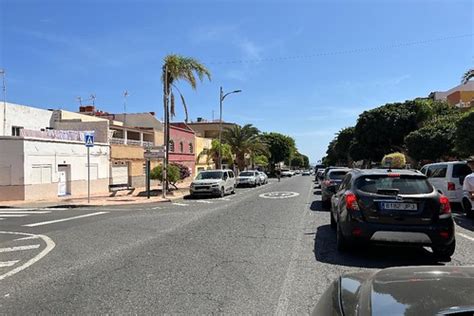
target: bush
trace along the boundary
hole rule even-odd
[[[399,169],[405,168],[406,164],[406,158],[404,154],[397,152],[396,153],[392,153],[384,156],[382,160],[382,165],[383,167],[387,167]]]
[[[182,164],[174,163],[170,165],[178,168],[179,170],[179,180],[183,180],[187,178],[191,175],[191,173],[188,167]]]
[[[458,121],[456,125],[455,138],[456,151],[462,156],[467,157],[474,154],[474,111],[470,111],[472,112],[466,114]]]
[[[179,179],[180,181],[180,169],[175,165],[170,164],[168,167],[168,181],[173,184],[175,184]],[[163,181],[163,170],[162,165],[159,165],[151,170],[150,174],[150,178],[154,180],[158,180]]]

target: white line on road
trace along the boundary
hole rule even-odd
[[[24,217],[29,215],[27,214],[0,214],[0,216],[5,217],[3,218],[10,217]]]
[[[183,206],[187,206],[190,204],[181,203],[173,202],[172,205]]]
[[[47,214],[52,212],[50,211],[28,211],[10,210],[4,210],[6,211],[1,210],[0,213],[0,217],[2,213],[3,214]]]
[[[33,227],[51,224],[61,222],[77,219],[89,217],[99,215],[106,214],[109,212],[94,212],[96,213],[91,213],[77,216],[66,218],[55,220],[48,221],[35,223],[23,225],[23,226],[28,227]]]
[[[0,275],[0,281],[21,271],[27,268],[35,263],[44,257],[55,247],[55,243],[48,237],[44,235],[35,235],[26,233],[10,232],[0,231],[0,234],[10,234],[28,236],[36,236],[41,239],[46,243],[46,247],[37,255],[22,265],[15,268],[4,274]]]
[[[474,237],[469,236],[465,234],[461,233],[457,232],[459,233],[456,233],[456,234],[469,240],[474,241]]]
[[[157,206],[158,207],[154,207],[151,209],[161,209],[161,207]]]
[[[39,238],[38,235],[34,235],[30,236],[24,237],[16,239],[15,240],[15,241],[19,241],[28,240],[35,239]]]
[[[12,266],[18,262],[20,261],[18,260],[12,260],[14,261],[10,261],[0,262],[0,267],[8,267]]]
[[[32,245],[18,246],[14,247],[0,248],[0,253],[10,252],[26,250],[36,249],[40,247],[40,244],[34,244],[36,245]]]
[[[213,202],[205,200],[196,200],[195,202],[201,203],[212,204]]]

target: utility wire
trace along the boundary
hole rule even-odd
[[[421,45],[438,42],[455,39],[473,37],[474,33],[460,35],[448,36],[423,40],[399,43],[394,43],[371,47],[334,51],[322,52],[318,52],[310,54],[277,57],[273,57],[250,59],[240,59],[224,61],[210,61],[206,64],[222,65],[227,64],[244,64],[248,63],[271,62],[287,61],[309,59],[316,57],[354,54],[380,51],[397,48],[407,47]]]

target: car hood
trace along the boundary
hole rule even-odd
[[[197,185],[210,185],[219,183],[222,180],[218,179],[204,179],[202,180],[196,180],[192,181],[192,184]]]
[[[341,300],[345,315],[386,315],[390,314],[405,315],[431,315],[440,314],[466,309],[474,312],[474,266],[467,267],[443,266],[424,266],[422,267],[410,267],[390,268],[374,272],[362,272],[343,275],[340,279]]]

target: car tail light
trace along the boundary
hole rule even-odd
[[[456,184],[452,182],[448,182],[447,185],[448,191],[454,191],[456,190],[455,185]]]
[[[450,205],[449,200],[446,196],[442,195],[441,195],[439,199],[440,203],[440,214],[451,214],[451,209]]]
[[[442,231],[439,233],[440,237],[441,237],[445,239],[447,239],[451,236],[450,235],[448,231]]]
[[[359,210],[359,206],[357,202],[357,198],[355,194],[349,191],[348,191],[345,196],[346,205],[346,209],[355,211],[358,210]]]

